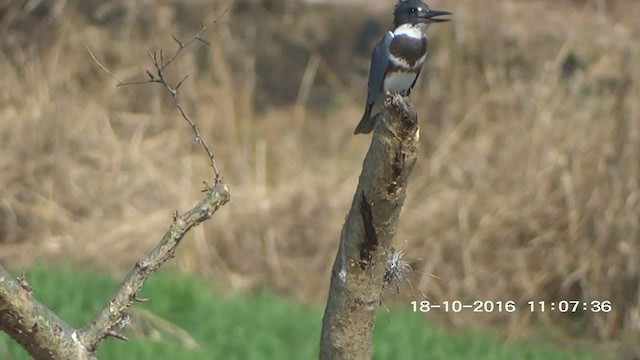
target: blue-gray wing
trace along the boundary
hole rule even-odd
[[[392,32],[387,32],[384,36],[378,43],[374,49],[372,55],[369,73],[368,84],[367,105],[373,104],[382,89],[385,76],[389,62],[389,48],[394,36]]]
[[[383,87],[384,80],[389,62],[389,48],[394,36],[392,32],[387,32],[373,50],[369,72],[368,83],[367,100],[364,113],[354,132],[356,134],[370,133],[374,129],[375,123],[375,117],[371,116],[372,109]]]

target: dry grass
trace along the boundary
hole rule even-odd
[[[458,1],[433,4],[455,12],[455,23],[432,29],[432,48],[427,69],[413,96],[422,122],[423,154],[413,174],[397,240],[416,261],[414,266],[443,280],[419,272],[411,282],[433,300],[612,300],[613,313],[572,316],[528,313],[449,316],[454,325],[478,320],[508,323],[511,329],[523,329],[538,320],[552,321],[578,333],[609,339],[636,333],[640,324],[640,102],[640,24],[640,4],[633,0],[612,2],[602,9],[597,1]],[[0,67],[0,261],[17,265],[48,259],[123,270],[154,244],[167,226],[171,210],[189,208],[210,171],[189,130],[179,118],[160,88],[148,86],[115,89],[113,82],[93,64],[82,46],[87,44],[123,78],[137,77],[146,68],[144,46],[172,48],[170,33],[184,34],[197,29],[204,13],[212,18],[223,6],[180,5],[160,1],[108,2],[89,11],[65,1],[37,23],[34,14],[10,4],[1,10],[2,52]],[[175,72],[192,74],[192,80],[183,86],[183,99],[213,147],[232,192],[232,202],[182,245],[176,263],[181,269],[223,279],[232,287],[247,288],[264,284],[298,298],[323,300],[342,222],[350,203],[369,138],[350,136],[360,115],[367,58],[351,62],[353,43],[328,40],[338,24],[354,18],[354,9],[346,6],[336,13],[325,8],[306,9],[293,17],[298,8],[237,12],[207,33],[214,46],[185,53]],[[282,91],[300,100],[288,106],[269,106],[269,73],[282,75]],[[570,76],[562,77],[562,68],[572,56],[580,64]],[[289,41],[305,51],[299,56],[289,51]],[[285,69],[265,59],[288,59]],[[122,16],[111,19],[108,15],[120,9]],[[260,20],[260,30],[249,24]],[[324,105],[310,110],[321,99]]]

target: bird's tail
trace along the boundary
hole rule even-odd
[[[373,131],[375,123],[375,117],[371,117],[371,110],[372,106],[367,106],[365,110],[365,112],[361,120],[357,126],[354,132],[354,134],[367,134]]]

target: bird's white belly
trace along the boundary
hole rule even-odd
[[[417,74],[416,73],[395,72],[388,74],[384,81],[384,91],[392,93],[402,93],[407,91],[411,86],[416,78]]]

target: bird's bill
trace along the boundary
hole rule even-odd
[[[432,10],[428,10],[430,11],[425,11],[418,16],[426,22],[431,23],[446,22],[451,20],[452,19],[446,18],[436,18],[439,16],[448,15],[452,15],[452,13],[446,11]]]

